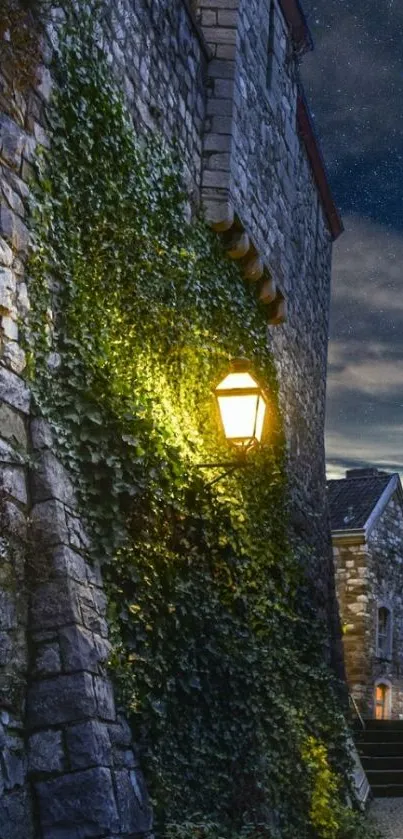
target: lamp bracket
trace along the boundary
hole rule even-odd
[[[210,487],[223,478],[231,474],[238,469],[251,466],[253,464],[242,457],[235,461],[212,463],[207,463],[197,464],[195,468],[205,469],[216,469],[214,468],[224,469],[224,471],[205,486]]]

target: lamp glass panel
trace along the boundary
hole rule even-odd
[[[249,395],[217,396],[220,411],[226,439],[237,439],[241,441],[253,440],[255,436],[256,414],[257,414],[259,397],[257,394],[247,394]]]
[[[259,389],[256,380],[247,372],[231,372],[220,382],[216,389],[217,391],[221,390],[240,389],[251,389],[249,388]]]
[[[256,426],[255,435],[258,442],[260,443],[262,438],[266,409],[266,405],[264,400],[261,395],[258,398],[257,416],[256,419]]]

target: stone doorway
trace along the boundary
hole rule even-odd
[[[383,681],[375,684],[374,701],[375,718],[379,720],[388,720],[391,716],[391,686],[387,682]]]

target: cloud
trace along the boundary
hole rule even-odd
[[[326,450],[329,467],[334,474],[352,466],[371,464],[394,471],[403,472],[403,236],[383,226],[355,216],[345,218],[346,231],[335,248],[332,283],[331,336],[329,353]]]

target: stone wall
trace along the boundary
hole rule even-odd
[[[278,0],[272,4],[255,0],[198,0],[203,32],[214,57],[209,65],[209,93],[204,147],[202,193],[208,216],[218,229],[227,228],[223,243],[231,248],[231,232],[239,228],[247,232],[251,246],[245,259],[254,267],[257,254],[263,263],[264,272],[258,292],[260,299],[269,304],[269,342],[277,364],[281,401],[289,450],[295,536],[302,546],[312,548],[309,563],[315,578],[320,609],[331,616],[333,638],[338,635],[338,622],[334,588],[328,517],[324,488],[325,482],[324,421],[332,238],[326,213],[318,192],[304,142],[298,129],[297,110],[300,87],[296,49],[292,45],[291,33]],[[287,305],[287,317],[278,316],[279,307]],[[340,648],[337,653],[339,670],[340,666]]]
[[[364,715],[371,718],[374,714],[374,692],[376,681],[384,679],[392,685],[391,708],[392,718],[403,718],[403,511],[400,497],[395,492],[365,543],[334,547],[340,611],[344,627],[344,647],[347,678],[350,689]],[[381,658],[377,649],[377,611],[383,603],[391,607],[393,633],[391,658]]]
[[[367,687],[371,680],[371,668],[369,652],[373,643],[374,627],[371,615],[372,610],[371,603],[372,599],[369,563],[369,550],[363,538],[359,544],[336,545],[333,550],[336,572],[336,583],[343,633],[343,641],[346,676],[350,691],[361,711],[366,716],[372,717],[372,712],[367,707]]]
[[[106,668],[108,645],[100,571],[87,563],[88,542],[75,508],[74,487],[53,454],[50,430],[31,415],[30,394],[24,382],[25,354],[19,343],[19,322],[29,310],[29,278],[23,273],[30,242],[25,220],[30,178],[38,144],[47,145],[46,105],[51,93],[50,58],[64,10],[61,3],[52,15],[36,82],[23,92],[15,90],[4,66],[0,80],[0,342],[1,554],[0,601],[0,839],[56,839],[139,835],[150,830],[150,812],[130,733],[116,711]],[[259,280],[257,295],[267,306],[269,323],[282,323],[277,311],[286,297],[288,304],[288,322],[270,331],[269,340],[277,362],[290,453],[295,529],[303,544],[313,548],[320,567],[320,605],[337,631],[325,503],[323,434],[331,237],[305,150],[296,125],[297,89],[296,60],[281,9],[276,3],[272,82],[267,85],[268,4],[247,0],[202,0],[194,5],[182,0],[110,0],[99,38],[127,100],[138,133],[161,131],[169,142],[178,143],[189,195],[189,214],[199,208],[202,193],[208,215],[213,197],[233,207],[228,239],[222,239],[231,256],[231,236],[247,231],[248,255],[242,265],[251,282]],[[190,7],[203,17],[200,29]]]

